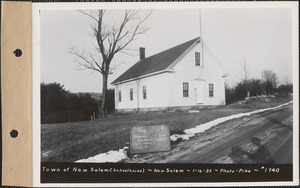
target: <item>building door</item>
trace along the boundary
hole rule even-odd
[[[200,81],[196,81],[196,89],[195,87],[196,91],[196,103],[199,104],[203,104],[204,102],[204,81],[202,80]]]

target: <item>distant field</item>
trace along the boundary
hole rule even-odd
[[[187,111],[161,112],[136,113],[128,114],[121,114],[103,119],[98,119],[94,121],[77,122],[56,124],[41,124],[41,158],[42,162],[73,162],[77,160],[94,156],[100,153],[106,152],[110,150],[117,150],[129,145],[130,137],[130,125],[155,125],[164,124],[170,126],[171,134],[182,132],[185,129],[194,127],[197,125],[222,117],[263,108],[273,107],[292,100],[292,97],[269,97],[267,98],[259,98],[230,105],[205,108],[201,109],[199,113],[190,113]]]

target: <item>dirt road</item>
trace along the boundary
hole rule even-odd
[[[236,119],[220,124],[205,132],[199,134],[190,140],[180,143],[169,152],[150,154],[146,154],[143,156],[139,156],[131,160],[130,162],[141,162],[145,163],[149,162],[164,163],[211,163],[228,164],[232,163],[241,164],[266,163],[287,164],[292,163],[292,153],[293,113],[292,104],[290,104],[281,108],[257,114],[242,118]]]

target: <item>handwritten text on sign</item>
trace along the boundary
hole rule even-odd
[[[142,153],[153,152],[166,151],[171,150],[170,139],[170,133],[169,126],[167,125],[154,125],[150,126],[132,126],[131,129],[131,153]]]

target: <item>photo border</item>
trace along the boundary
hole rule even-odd
[[[40,187],[62,187],[80,187],[84,186],[95,187],[101,186],[108,187],[120,187],[143,186],[152,187],[169,186],[173,187],[188,186],[194,187],[195,186],[262,186],[295,185],[299,184],[299,126],[299,120],[297,116],[299,113],[299,94],[297,93],[299,84],[299,54],[298,21],[299,17],[298,12],[298,3],[294,2],[204,2],[206,3],[198,2],[179,2],[171,3],[161,2],[145,3],[147,2],[137,3],[129,3],[125,2],[119,3],[98,3],[94,2],[90,3],[81,3],[75,2],[73,3],[33,3],[32,15],[33,17],[33,94],[33,185]],[[41,136],[40,123],[40,58],[40,27],[39,10],[62,10],[85,9],[96,9],[100,7],[106,9],[136,9],[134,8],[143,9],[194,9],[195,7],[204,8],[220,8],[224,9],[229,8],[290,8],[293,13],[293,65],[293,99],[294,102],[293,107],[293,152],[293,182],[287,182],[224,182],[220,183],[216,182],[206,183],[148,183],[88,183],[90,184],[72,183],[61,184],[51,183],[40,183],[41,170],[41,163],[40,159],[41,153],[40,148]]]

